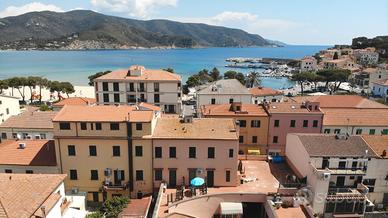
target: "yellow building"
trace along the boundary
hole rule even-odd
[[[206,105],[201,107],[201,113],[203,117],[214,118],[234,118],[239,124],[239,144],[240,142],[239,154],[265,154],[266,152],[268,133],[268,127],[269,117],[268,115],[261,105],[249,104],[244,104],[237,102],[231,104],[211,105]]]
[[[144,103],[136,106],[106,106],[66,105],[53,120],[57,157],[60,166],[61,172],[68,175],[65,181],[65,190],[76,190],[88,192],[88,201],[100,202],[114,196],[118,195],[135,197],[139,193],[152,193],[152,147],[151,138],[152,130],[160,113],[160,108]]]

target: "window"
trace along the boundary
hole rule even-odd
[[[135,156],[138,157],[142,157],[143,155],[143,147],[141,146],[135,146]]]
[[[12,170],[10,169],[5,169],[5,173],[12,173]]]
[[[375,129],[370,129],[369,131],[369,135],[375,135]]]
[[[95,123],[96,130],[102,130],[102,124],[100,123]]]
[[[342,129],[334,129],[334,134],[339,134],[341,130]]]
[[[211,104],[216,104],[216,99],[214,98],[211,99]]]
[[[40,133],[40,139],[46,139],[46,134],[44,133]]]
[[[154,94],[154,102],[156,103],[160,103],[160,95],[158,94]]]
[[[163,172],[162,174],[163,170],[161,169],[155,169],[155,181],[162,181],[163,179]]]
[[[89,156],[97,156],[97,150],[95,145],[90,145],[89,148]]]
[[[107,82],[103,82],[102,84],[103,88],[103,91],[108,91],[108,83]]]
[[[257,143],[257,136],[252,136],[252,143]]]
[[[208,147],[208,158],[210,159],[214,159],[215,157],[215,147]]]
[[[68,145],[68,156],[75,156],[76,154],[75,146],[73,145]]]
[[[87,128],[87,123],[82,122],[81,125],[81,130],[86,130]]]
[[[314,120],[313,123],[313,127],[317,128],[318,126],[318,120]]]
[[[239,120],[239,126],[242,127],[246,127],[246,120]]]
[[[114,101],[115,103],[119,103],[120,101],[120,94],[115,93],[114,96]]]
[[[33,174],[33,170],[26,170],[26,174]]]
[[[113,151],[113,156],[120,156],[120,146],[114,146],[112,147]]]
[[[357,129],[356,131],[356,135],[358,135],[362,134],[362,129]]]
[[[181,93],[179,93],[181,92],[177,93],[177,97],[180,98],[181,97]]]
[[[296,125],[296,121],[295,120],[291,120],[290,123],[290,127],[295,127]]]
[[[338,167],[340,169],[345,169],[346,167],[346,161],[340,161]]]
[[[12,133],[12,138],[14,139],[18,138],[18,134],[16,133]]]
[[[113,130],[119,130],[120,128],[119,127],[119,123],[110,123],[110,129]]]
[[[145,94],[141,93],[143,94],[140,94],[140,102],[146,102],[145,98]]]
[[[239,136],[239,143],[244,143],[244,137],[243,136]]]
[[[92,192],[93,200],[93,202],[99,202],[99,192]]]
[[[279,120],[275,120],[274,123],[274,127],[279,127],[280,121]]]
[[[98,171],[96,170],[91,170],[91,180],[98,180]]]
[[[259,128],[261,124],[260,120],[252,120],[251,123],[251,127],[258,128]]]
[[[324,129],[324,133],[326,134],[330,134],[330,129]]]
[[[145,90],[144,83],[141,83],[139,84],[140,92],[144,92]]]
[[[154,83],[154,92],[159,92],[159,83]]]
[[[225,176],[225,178],[226,182],[230,182],[230,181],[231,177],[230,179],[231,174],[230,176],[230,170],[227,170]]]
[[[70,180],[77,180],[78,178],[77,174],[77,170],[73,169],[71,169],[70,172]]]
[[[135,103],[136,102],[136,98],[135,95],[128,95],[127,97],[128,97],[127,101],[129,102],[127,103]]]
[[[278,136],[273,136],[273,143],[278,143]]]
[[[234,156],[234,149],[229,149],[229,158],[233,158]]]
[[[382,134],[383,135],[388,135],[388,129],[383,129]]]
[[[2,133],[1,136],[2,139],[7,139],[7,134],[6,133]]]
[[[119,90],[119,83],[115,82],[113,84],[113,91],[118,92]]]
[[[141,129],[142,131],[142,123],[136,123],[136,130],[140,131]]]
[[[172,158],[176,158],[176,147],[169,147],[169,157]]]
[[[136,170],[136,181],[143,181],[143,170]]]
[[[308,127],[308,120],[303,120],[303,127]]]
[[[135,92],[134,87],[134,83],[129,83],[129,91],[133,92],[134,90]]]
[[[196,158],[196,147],[189,147],[189,158]]]
[[[374,188],[376,180],[377,179],[364,179],[363,182],[363,184],[367,186],[369,190],[369,192],[374,192]]]
[[[103,96],[103,102],[109,102],[109,94],[108,93],[104,93]]]
[[[229,101],[230,104],[232,104],[234,100],[232,99],[234,98],[230,98]]]
[[[162,158],[162,147],[155,147],[155,158]]]
[[[70,123],[66,122],[64,122],[66,123],[63,122],[59,123],[60,130],[70,130],[71,128],[70,127]]]

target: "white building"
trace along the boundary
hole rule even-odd
[[[381,80],[373,82],[372,81],[372,86],[371,91],[374,96],[378,96],[384,99],[385,102],[388,102],[388,79],[383,79],[385,80]]]
[[[2,95],[0,95],[0,124],[2,123],[10,117],[14,115],[16,115],[20,113],[20,111],[19,98],[10,96]]]
[[[367,173],[371,168],[369,159],[379,158],[376,154],[363,139],[361,136],[332,135],[312,134],[288,134],[287,139],[286,151],[287,161],[299,178],[306,178],[307,182],[306,195],[314,213],[326,217],[332,217],[332,215],[348,214],[351,217],[364,214],[367,203],[371,203],[366,196],[370,190],[370,182]]]
[[[283,100],[284,94],[281,92],[277,90],[271,88],[263,87],[253,87],[255,88],[250,88],[249,91],[252,95],[252,103],[255,104],[259,104],[265,102],[282,102]]]
[[[357,63],[362,65],[365,66],[371,65],[375,65],[377,64],[379,59],[379,55],[375,50],[374,48],[367,48],[365,49],[357,49],[353,51],[353,55],[355,58]]]
[[[305,57],[301,59],[300,68],[301,72],[310,71],[316,71],[317,69],[317,61],[314,57],[308,56]]]
[[[117,70],[95,79],[94,82],[97,104],[135,104],[141,102],[147,102],[161,107],[164,112],[169,113],[181,113],[181,76],[177,74],[172,73],[162,70],[149,70],[142,66],[132,66],[128,69]]]
[[[240,102],[246,104],[250,104],[252,100],[252,95],[247,88],[243,85],[236,79],[223,79],[212,83],[201,89],[197,93],[197,108],[201,108],[202,105],[217,104],[230,104],[234,102]]]

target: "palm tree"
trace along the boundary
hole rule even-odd
[[[259,76],[259,73],[254,71],[252,72],[250,72],[247,76],[246,82],[246,86],[249,88],[257,87],[261,85],[261,80]]]

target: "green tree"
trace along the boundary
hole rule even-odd
[[[33,101],[33,89],[36,87],[37,83],[38,79],[39,81],[39,77],[30,76],[26,78],[26,86],[29,88],[30,92],[30,103],[34,102]]]
[[[67,95],[68,98],[70,93],[71,94],[75,92],[74,86],[69,82],[62,82],[60,83],[61,91]]]
[[[9,88],[8,83],[8,81],[6,80],[0,80],[0,94],[2,94],[4,90],[4,89],[8,89]]]
[[[333,56],[333,60],[336,60],[340,57],[338,57],[338,53],[336,51]]]
[[[327,90],[330,82],[334,82],[334,86],[332,91],[337,91],[340,85],[344,82],[348,81],[348,79],[351,73],[349,70],[345,69],[326,69],[322,70],[317,71],[317,75],[319,75],[323,78],[321,79],[326,82],[325,86]]]
[[[236,78],[234,79],[237,79],[241,84],[245,85],[246,83],[246,79],[244,74],[239,72],[236,74]]]
[[[250,88],[257,87],[261,85],[261,80],[259,76],[259,73],[257,72],[250,72],[247,76],[246,80],[246,84],[248,88]]]
[[[187,87],[189,88],[194,87],[201,85],[201,82],[199,76],[197,74],[193,74],[195,75],[190,76],[186,82]]]
[[[237,74],[237,72],[235,71],[228,70],[230,71],[226,71],[224,74],[224,79],[235,79]]]
[[[25,77],[13,77],[7,80],[8,82],[9,87],[15,88],[17,89],[19,93],[22,98],[22,102],[25,103],[25,88],[27,84],[27,81]]]
[[[222,77],[220,75],[220,71],[215,67],[211,70],[210,74],[210,78],[211,76],[212,81],[216,81],[221,79]]]
[[[298,82],[301,88],[301,95],[304,95],[304,84],[307,82],[312,80],[314,76],[314,73],[308,72],[300,72],[302,73],[297,73],[292,75],[291,80],[294,81]]]
[[[42,77],[37,77],[37,81],[36,82],[39,87],[39,102],[41,105],[42,101],[42,88],[48,88],[50,83],[51,82],[47,79]]]
[[[107,74],[113,71],[100,71],[102,72],[98,72],[92,75],[88,76],[89,82],[88,84],[91,86],[95,85],[94,84],[93,80],[94,82],[94,78],[95,79],[99,77]]]
[[[103,204],[101,209],[100,212],[105,215],[106,218],[117,218],[118,216],[122,211],[127,206],[130,201],[128,198],[122,197],[113,197],[112,199],[106,200]]]
[[[60,94],[62,90],[61,83],[58,81],[51,81],[49,84],[49,86],[50,92],[54,93],[57,92],[57,97],[58,95],[59,100],[61,100],[61,96]]]
[[[104,218],[103,214],[99,211],[95,211],[97,212],[92,212],[86,215],[86,218]]]
[[[174,69],[169,67],[162,70],[172,73],[175,73]]]

